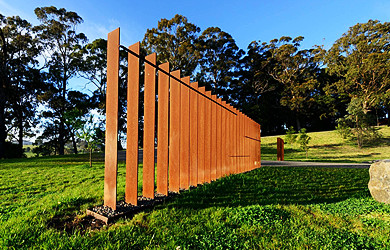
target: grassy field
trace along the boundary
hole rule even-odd
[[[140,213],[129,219],[121,219],[114,225],[106,226],[99,230],[92,230],[81,223],[87,208],[102,204],[104,171],[102,159],[95,155],[96,162],[91,169],[88,164],[88,155],[68,156],[60,157],[34,158],[0,161],[0,248],[93,249],[111,248],[116,249],[228,249],[310,248],[319,249],[390,249],[390,206],[375,202],[370,196],[367,187],[369,177],[367,169],[294,168],[264,167],[251,172],[227,177],[183,193],[166,203]],[[119,163],[118,194],[123,200],[125,171],[124,163]],[[70,229],[60,228],[67,221],[73,222],[75,227]]]
[[[343,140],[339,134],[335,131],[329,131],[308,133],[312,138],[309,144],[310,147],[307,160],[306,157],[305,152],[300,149],[298,144],[288,145],[290,144],[285,144],[285,160],[310,161],[337,162],[366,162],[379,159],[390,159],[390,127],[385,126],[381,126],[379,130],[383,137],[383,138],[379,140],[373,145],[359,149],[356,144]],[[262,137],[262,143],[261,147],[262,157],[263,160],[276,160],[276,146],[277,136],[270,136],[268,137]],[[285,136],[279,136],[284,139],[285,139]]]

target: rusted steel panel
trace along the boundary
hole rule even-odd
[[[181,109],[180,132],[180,189],[188,189],[189,187],[189,145],[190,141],[189,139],[190,133],[189,121],[190,117],[189,102],[189,89],[186,85],[181,85]],[[181,80],[189,85],[190,83],[190,77],[185,77],[181,79]]]
[[[139,58],[128,52],[128,75],[127,98],[127,134],[126,138],[127,142],[126,151],[126,174],[125,197],[125,202],[129,203],[136,206],[138,198],[138,121],[139,113],[138,115],[139,107],[139,77],[140,71]],[[139,42],[129,47],[132,52],[139,54],[140,50],[140,44]]]
[[[244,157],[245,165],[245,170],[248,171],[250,170],[249,165],[249,156],[248,147],[249,139],[245,136],[248,136],[248,118],[245,114],[244,116],[244,151],[245,159]]]
[[[229,175],[232,174],[233,174],[233,158],[231,157],[233,154],[233,137],[234,139],[233,132],[233,116],[235,115],[229,112],[228,113],[227,127],[228,139],[228,149],[227,156]],[[229,110],[233,112],[232,108],[230,104],[227,104]]]
[[[217,120],[216,118],[217,126],[217,145],[216,149],[217,161],[217,171],[216,169],[217,179],[220,178],[221,178],[222,174],[222,109],[218,104],[217,107]],[[221,100],[219,97],[217,100],[217,103],[221,105]]]
[[[205,182],[205,130],[209,128],[205,125],[206,115],[207,115],[205,111],[205,103],[209,101],[205,99],[205,97],[199,95],[198,98],[198,163],[198,184],[201,184]],[[200,87],[199,90],[202,94],[205,94],[205,87]]]
[[[259,123],[258,128],[259,140],[260,140],[258,144],[258,154],[259,152],[258,159],[258,163],[259,161],[258,167],[261,167],[261,126]]]
[[[238,154],[237,150],[238,150],[237,144],[237,140],[238,136],[237,133],[238,115],[237,110],[238,109],[234,108],[233,109],[236,114],[233,118],[233,136],[234,134],[233,143],[233,157],[234,173],[238,173],[239,172],[238,165],[238,157],[237,159]]]
[[[189,142],[190,148],[190,186],[197,186],[198,182],[198,104],[199,95],[196,91],[190,90],[190,144]],[[197,90],[198,88],[198,82],[194,82],[190,84],[190,86]]]
[[[227,143],[227,139],[228,135],[226,132],[227,121],[226,120],[226,113],[227,111],[225,109],[221,108],[221,158],[222,156],[221,163],[221,176],[224,176],[228,174],[227,171],[226,151]],[[222,101],[222,106],[226,107],[226,102],[224,101]]]
[[[278,137],[277,140],[277,160],[280,161],[284,161],[284,142],[282,138]]]
[[[170,109],[169,116],[170,114],[169,124],[170,122],[169,131],[169,190],[175,192],[179,192],[180,184],[179,180],[180,180],[180,143],[180,115],[181,111],[180,104],[181,88],[179,82],[173,78],[170,78],[170,100],[169,105]],[[171,73],[172,76],[180,80],[180,70],[176,70]]]
[[[155,167],[155,102],[156,69],[147,63],[145,63],[145,74],[144,97],[144,118],[143,161],[143,196],[147,198],[154,198],[154,189]],[[153,64],[156,64],[156,54],[154,53],[145,57],[145,59]]]
[[[119,71],[119,46],[120,32],[119,28],[108,34],[107,51],[107,80],[106,103],[106,131],[105,154],[105,168],[104,191],[104,205],[116,210],[117,180],[117,154],[118,126],[118,103]]]
[[[212,102],[211,107],[211,180],[216,180],[217,178],[217,129],[217,104],[214,102]],[[215,101],[217,101],[216,95],[215,97],[213,94],[211,98]]]
[[[212,102],[208,99],[204,99],[205,101],[205,182],[206,182],[210,183],[212,179],[211,180],[211,175],[212,157],[211,159],[212,151],[212,106]],[[210,98],[211,98],[211,93],[210,91],[206,91],[206,96]]]
[[[169,100],[169,76],[163,72],[169,72],[169,63],[164,63],[158,67],[163,70],[158,72],[158,121],[157,144],[157,193],[168,195],[168,136]]]
[[[244,118],[241,111],[240,112],[240,170],[241,168],[240,173],[245,172],[244,152]]]

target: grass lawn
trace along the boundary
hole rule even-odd
[[[341,136],[335,131],[329,131],[308,133],[312,138],[308,145],[310,147],[307,160],[305,152],[300,149],[298,144],[288,145],[290,144],[285,144],[285,160],[308,161],[335,162],[365,162],[380,159],[390,159],[390,127],[385,126],[381,126],[379,131],[383,136],[383,138],[379,140],[373,145],[359,149],[354,143],[343,140]],[[277,136],[270,136],[268,137],[262,137],[261,154],[263,160],[276,160],[276,146]],[[285,139],[285,136],[279,136],[284,139]]]
[[[68,156],[57,157],[34,158],[0,161],[0,248],[99,249],[105,248],[122,249],[224,249],[228,248],[243,249],[283,248],[352,249],[390,249],[390,206],[376,202],[371,198],[367,188],[369,177],[367,169],[288,168],[276,167],[263,167],[247,173],[225,177],[214,182],[183,193],[172,200],[140,213],[129,219],[121,219],[113,225],[97,230],[83,229],[81,225],[70,232],[53,227],[53,223],[69,220],[77,221],[84,216],[87,208],[102,204],[103,194],[103,163],[100,157],[91,169],[88,164],[88,155]],[[118,192],[120,198],[124,197],[124,163],[119,163]]]

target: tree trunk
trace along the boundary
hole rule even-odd
[[[378,112],[377,108],[375,108],[376,118],[377,126],[381,125],[379,123],[379,119]]]
[[[74,154],[78,154],[77,145],[76,140],[73,132],[71,135],[72,139],[73,147]]]
[[[5,157],[5,143],[6,136],[5,117],[5,107],[2,95],[0,93],[0,159],[1,159]]]
[[[59,144],[59,155],[64,155],[64,148],[65,144],[64,139],[64,123],[62,113],[61,115],[59,127],[59,136],[58,140]]]
[[[62,106],[60,110],[60,115],[59,134],[59,155],[64,155],[64,150],[65,142],[64,138],[65,136],[65,122],[64,117],[65,113],[66,97],[66,69],[64,69],[65,72],[62,84]]]
[[[22,114],[18,114],[20,115],[18,121],[18,127],[19,131],[18,140],[19,148],[18,157],[22,157],[23,155],[23,118],[22,120],[23,115]]]
[[[90,167],[92,167],[92,148],[90,148]]]
[[[300,121],[297,115],[296,119],[297,129],[298,133],[301,129],[301,126]]]

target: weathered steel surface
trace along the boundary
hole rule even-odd
[[[226,150],[228,140],[227,139],[228,136],[226,132],[226,123],[227,125],[226,118],[226,112],[228,112],[224,109],[221,109],[221,176],[223,176],[227,175],[227,171]],[[226,103],[227,102],[223,101],[221,102],[222,106],[226,107]]]
[[[222,129],[222,121],[221,117],[222,113],[222,108],[218,105],[217,106],[217,116],[216,120],[217,124],[217,145],[216,149],[217,161],[217,171],[216,169],[217,179],[220,178],[221,178],[222,174],[222,133],[221,135]],[[221,99],[219,98],[218,97],[217,102],[219,104],[221,104]]]
[[[212,102],[211,107],[211,180],[216,180],[217,178],[217,150],[216,152],[217,144],[217,107],[216,103]],[[215,101],[217,100],[216,96],[212,95],[212,99]]]
[[[125,202],[129,203],[133,205],[137,205],[138,189],[138,122],[139,100],[139,58],[132,54],[128,53],[128,75],[127,98],[127,134],[126,138],[127,142],[126,153],[126,174],[125,197]],[[130,50],[139,55],[140,49],[140,44],[139,42],[129,47]]]
[[[199,127],[198,120],[198,98],[199,94],[196,92],[192,90],[190,90],[190,144],[189,142],[190,148],[190,186],[197,186],[198,182],[198,125]],[[191,82],[191,88],[192,87],[197,90],[198,88],[198,84],[197,82],[193,82],[192,84]]]
[[[234,116],[233,125],[233,153],[232,153],[234,168],[234,173],[238,173],[239,172],[238,163],[238,154],[237,149],[238,151],[237,142],[237,137],[238,137],[237,133],[238,116],[237,109],[233,108],[233,111],[237,114]]]
[[[170,78],[170,101],[169,105],[170,109],[170,117],[169,124],[170,122],[169,131],[169,190],[175,192],[179,192],[180,186],[179,177],[180,179],[180,170],[179,166],[180,160],[180,116],[181,110],[180,106],[181,87],[179,82],[173,78]],[[170,74],[180,80],[180,70],[177,70],[173,72]]]
[[[258,157],[259,166],[257,167],[261,167],[261,126],[262,125],[258,124],[258,133],[259,137],[258,150],[257,150],[259,154]]]
[[[155,158],[155,101],[156,93],[155,95],[156,77],[156,69],[147,63],[145,63],[145,74],[144,97],[144,118],[143,161],[143,196],[147,198],[154,198]],[[153,54],[146,56],[145,59],[155,65],[156,63],[156,55],[154,52]]]
[[[168,136],[169,102],[169,75],[165,74],[163,71],[169,72],[169,63],[164,63],[158,67],[163,70],[158,72],[158,113],[157,152],[157,193],[168,195]]]
[[[198,184],[201,184],[205,182],[205,132],[206,128],[205,123],[205,115],[206,117],[205,108],[205,103],[209,100],[206,100],[204,96],[199,96],[198,99],[198,162],[197,160],[198,166]],[[199,90],[201,93],[205,94],[205,87],[200,87]]]
[[[189,124],[190,113],[189,106],[189,89],[186,85],[181,85],[181,99],[180,103],[181,107],[180,126],[180,189],[189,189],[189,145],[190,141],[189,139],[190,135]],[[189,85],[190,81],[190,77],[185,77],[180,80]]]
[[[284,161],[284,142],[282,138],[278,137],[277,140],[277,160],[280,161]]]
[[[233,174],[233,164],[232,160],[233,150],[233,118],[232,120],[233,114],[229,112],[227,112],[227,139],[228,143],[227,148],[226,157],[228,168],[228,175]],[[231,106],[227,103],[226,105],[231,112],[232,110]]]
[[[209,99],[205,99],[205,182],[211,183],[211,170],[212,162],[211,158],[212,152],[212,103]],[[211,99],[211,93],[210,91],[206,91],[206,96]]]
[[[119,65],[119,46],[120,32],[119,28],[108,34],[107,53],[107,79],[106,102],[106,131],[105,154],[105,168],[104,191],[104,204],[116,211],[117,181],[117,154],[118,126],[118,109]]]
[[[159,66],[158,90],[157,159],[157,192],[166,195],[169,191],[179,192],[180,188],[187,189],[191,186],[217,179],[230,174],[248,171],[260,166],[261,153],[260,149],[261,127],[246,115],[231,106],[195,83],[190,83],[190,77],[180,78],[180,71],[169,73],[169,63]],[[137,43],[127,49],[119,44],[119,28],[110,33],[108,37],[107,70],[107,117],[104,195],[104,204],[116,210],[118,115],[119,47],[129,52],[128,59],[127,137],[125,201],[137,206],[138,182],[138,120],[140,61],[139,51],[141,46]],[[155,143],[156,67],[156,53],[146,57],[144,77],[145,81],[144,94],[143,197],[154,198],[155,156]],[[282,146],[278,140],[278,147]],[[191,85],[192,89],[185,85]]]

